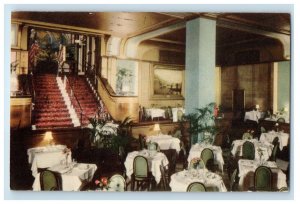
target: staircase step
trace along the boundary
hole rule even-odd
[[[63,97],[57,83],[56,76],[54,75],[46,74],[44,75],[38,75],[34,77],[34,85],[36,94],[35,101],[34,112],[35,120],[34,118],[36,129],[43,128],[49,129],[53,128],[74,127],[73,123],[66,105],[64,101]]]

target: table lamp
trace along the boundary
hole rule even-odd
[[[45,139],[48,143],[48,145],[52,144],[53,139],[52,134],[52,132],[51,131],[47,131],[45,134],[44,141]]]
[[[159,124],[155,124],[153,130],[156,131],[158,136],[159,136],[161,130]]]
[[[255,107],[257,111],[258,109],[259,111],[259,107],[260,108],[258,104],[257,103]]]

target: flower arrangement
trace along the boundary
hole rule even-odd
[[[193,158],[190,163],[190,169],[203,169],[204,168],[204,164],[201,158]]]
[[[98,178],[96,181],[95,179],[95,184],[97,188],[102,190],[104,191],[108,190],[108,186],[109,182],[107,177],[101,177],[99,181]]]

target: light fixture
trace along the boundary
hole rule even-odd
[[[255,108],[258,110],[260,108],[259,104],[256,104]]]
[[[159,124],[155,124],[153,129],[156,133],[157,131],[158,137],[159,135],[161,130]]]
[[[45,139],[48,143],[49,146],[51,144],[53,140],[52,133],[51,131],[47,131],[45,134],[44,141]]]

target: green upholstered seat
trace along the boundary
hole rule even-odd
[[[272,172],[270,168],[265,166],[258,166],[260,167],[256,168],[254,176],[254,187],[255,191],[271,191],[272,187]]]
[[[233,172],[230,178],[230,191],[236,191],[238,188],[238,169],[236,168]]]
[[[147,149],[149,150],[153,150],[160,151],[160,149],[158,143],[154,142],[149,142],[147,145]]]
[[[206,190],[205,185],[202,183],[198,182],[194,182],[190,184],[189,185],[187,188],[187,192],[205,192]]]
[[[281,117],[277,119],[277,122],[281,123],[285,123],[285,119]]]
[[[201,153],[201,159],[203,160],[204,164],[205,165],[207,169],[212,170],[214,170],[214,155],[212,150],[208,148],[204,148]]]
[[[253,135],[251,133],[247,132],[243,134],[242,138],[243,140],[248,139],[248,140],[253,139]]]
[[[255,148],[253,143],[249,141],[247,141],[243,143],[242,150],[242,157],[243,159],[254,160],[255,158]]]
[[[133,163],[133,172],[131,182],[131,190],[133,191],[135,187],[135,183],[137,183],[137,188],[139,189],[144,186],[146,186],[147,189],[150,190],[152,177],[151,173],[149,171],[148,162],[146,158],[142,156],[139,155],[135,157]]]
[[[62,190],[62,186],[61,175],[59,173],[48,170],[46,170],[40,173],[40,180],[41,190],[44,191],[55,191]]]
[[[109,180],[109,185],[108,183],[109,188],[111,188],[116,191],[118,192],[122,192],[126,190],[126,182],[123,176],[119,174],[116,174],[112,176]]]
[[[272,144],[275,146],[273,148],[272,151],[270,158],[270,161],[276,161],[278,151],[279,147],[279,138],[277,137],[276,136],[273,140]]]

